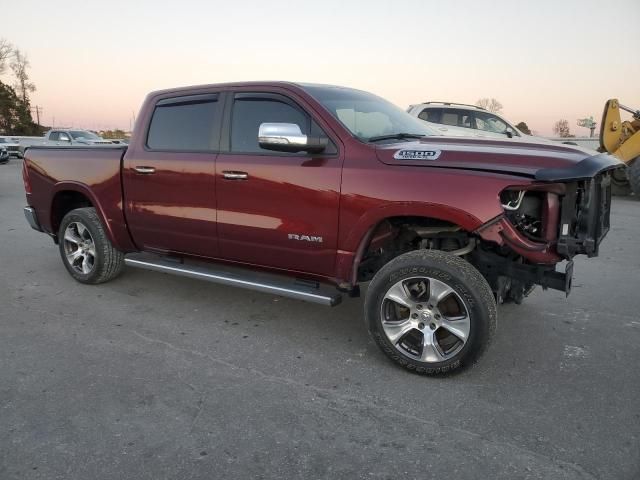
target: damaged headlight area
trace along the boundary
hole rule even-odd
[[[569,259],[578,254],[593,256],[598,255],[598,245],[609,230],[609,222],[611,203],[611,171],[605,171],[590,178],[558,183],[541,183],[509,188],[501,192],[500,199],[506,218],[521,236],[532,242],[553,247],[562,258]]]
[[[506,216],[522,235],[531,240],[539,242],[548,240],[544,220],[548,216],[549,210],[548,198],[549,192],[538,191],[514,190],[505,190],[500,195],[500,200]],[[552,203],[557,208],[557,200]]]

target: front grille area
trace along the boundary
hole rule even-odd
[[[599,174],[591,179],[566,184],[567,190],[561,205],[561,218],[557,249],[558,253],[568,259],[578,254],[586,254],[590,257],[597,256],[599,245],[610,229],[611,197],[611,171]]]

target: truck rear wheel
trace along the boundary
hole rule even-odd
[[[124,255],[112,245],[94,208],[80,208],[71,211],[65,215],[61,223],[58,236],[59,242],[59,248],[63,263],[73,278],[82,283],[89,284],[97,284],[106,282],[116,277],[122,272],[124,265]]]
[[[396,363],[413,372],[428,375],[444,374],[473,363],[484,351],[493,337],[497,322],[497,311],[491,288],[483,277],[471,264],[460,258],[442,251],[418,250],[398,256],[377,272],[369,287],[365,301],[365,315],[370,333],[383,352]]]

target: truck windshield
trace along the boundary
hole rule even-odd
[[[344,126],[357,138],[362,141],[375,141],[376,137],[404,137],[408,139],[423,136],[437,135],[437,133],[417,119],[393,104],[379,97],[367,92],[342,87],[305,85],[303,88],[320,103]]]
[[[93,140],[101,140],[101,137],[91,132],[87,131],[70,131],[69,133],[74,140],[80,139]]]

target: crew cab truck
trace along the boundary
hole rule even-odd
[[[429,136],[430,130],[414,117],[375,95],[343,87],[278,82],[222,84],[163,90],[148,95],[139,114],[129,146],[71,148],[37,147],[27,149],[23,170],[27,204],[25,216],[32,227],[53,237],[68,273],[80,283],[97,284],[117,277],[127,265],[248,288],[330,305],[338,304],[342,294],[359,295],[359,285],[368,283],[363,313],[370,333],[385,354],[400,365],[419,374],[443,374],[473,363],[487,347],[496,329],[497,304],[506,301],[520,302],[536,284],[569,293],[574,255],[595,256],[609,227],[611,174],[621,163],[607,154],[590,156],[567,145],[524,144],[508,141]],[[564,272],[555,268],[562,261]]]
[[[91,131],[79,129],[53,129],[48,131],[41,137],[19,137],[19,148],[23,153],[28,147],[39,146],[75,146],[98,145],[110,145],[114,143],[110,140],[106,140]]]

